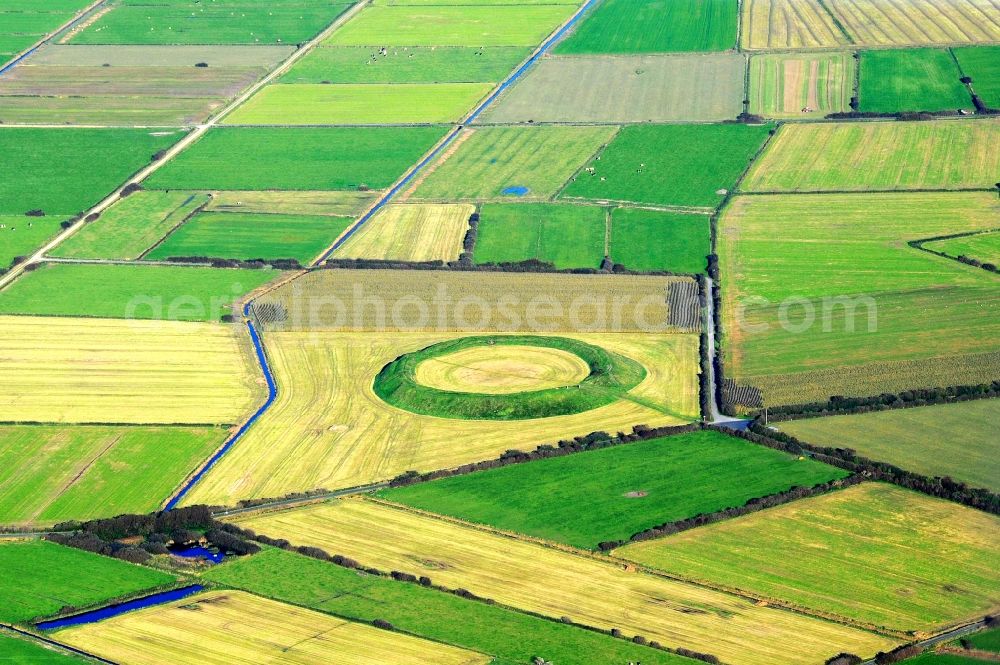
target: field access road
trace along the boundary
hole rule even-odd
[[[202,137],[211,128],[264,87],[288,71],[292,66],[342,25],[356,15],[361,9],[369,4],[371,0],[362,0],[340,15],[329,25],[312,39],[293,52],[274,69],[228,104],[207,122],[196,126],[183,138],[167,150],[162,158],[144,167],[103,200],[83,213],[78,221],[60,233],[30,256],[27,260],[11,268],[7,273],[0,277],[0,290],[6,287],[24,271],[27,266],[41,262],[45,255],[78,231],[86,224],[85,219],[90,215],[102,213],[121,198],[121,191],[130,184],[140,182],[169,162],[178,154]],[[13,126],[9,131],[17,131]]]
[[[284,508],[348,496],[370,493],[389,487],[388,481],[373,484],[324,493],[306,497],[301,497],[269,501],[251,506],[221,510],[213,512],[213,517],[219,518],[279,508]]]
[[[981,620],[956,628],[928,639],[913,643],[913,645],[923,648],[929,648],[943,643],[952,641],[964,636],[978,631],[985,627],[985,620]],[[875,665],[875,658],[862,662],[862,665]]]
[[[731,417],[722,413],[718,401],[716,366],[716,358],[715,301],[713,296],[715,287],[713,280],[706,275],[705,279],[706,291],[706,305],[704,309],[705,322],[704,323],[707,334],[708,344],[709,375],[708,386],[710,393],[710,405],[711,411],[708,423],[731,429],[743,430],[749,425],[749,420]]]

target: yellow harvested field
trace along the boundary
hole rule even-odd
[[[888,46],[983,43],[1000,41],[1000,5],[993,0],[827,0],[826,5],[859,46]]]
[[[747,49],[802,49],[836,47],[850,44],[849,40],[837,26],[831,16],[824,8],[821,0],[744,0],[742,4],[742,26],[741,45]]]
[[[128,613],[96,623],[65,629],[54,635],[58,641],[113,661],[135,665],[159,665],[163,663],[225,665],[236,663],[260,663],[298,665],[333,663],[340,665],[422,665],[426,663],[441,665],[476,665],[490,663],[491,657],[395,632],[383,630],[238,591],[210,591],[171,603]]]
[[[426,261],[456,261],[462,251],[464,237],[469,228],[469,217],[476,211],[472,204],[392,204],[382,209],[355,234],[333,253],[333,258],[390,260],[419,262]]]
[[[698,417],[698,336],[690,334],[637,335],[633,334],[559,334],[632,358],[648,369],[647,378],[629,393],[629,398],[579,414],[524,421],[470,421],[422,416],[392,407],[376,396],[371,387],[378,372],[394,358],[461,335],[457,333],[274,333],[267,333],[264,339],[279,388],[277,402],[189,494],[185,503],[232,504],[241,499],[279,496],[292,492],[321,488],[338,489],[387,479],[409,470],[429,471],[492,458],[511,448],[526,450],[562,439],[599,430],[615,432],[640,424],[659,426],[679,424]]]
[[[239,422],[264,395],[249,342],[236,326],[184,322],[5,316],[0,318],[0,410],[4,421],[76,423],[138,423],[159,424],[182,423],[227,424]]]
[[[375,201],[380,192],[373,191],[217,191],[212,193],[211,202],[206,206],[205,211],[215,211],[253,213],[270,213],[356,217]]]
[[[442,390],[467,393],[505,394],[548,389],[577,384],[589,375],[590,369],[586,362],[575,354],[558,349],[528,346],[481,346],[422,361],[414,370],[417,383]]]
[[[670,647],[683,647],[715,655],[730,665],[815,665],[842,651],[868,656],[895,646],[892,640],[853,628],[790,612],[758,606],[743,598],[633,570],[588,555],[571,553],[361,499],[348,499],[291,510],[237,518],[232,521],[263,534],[349,556],[368,566],[429,576],[434,583],[467,590],[501,603],[552,617],[567,616],[577,622],[606,629],[619,628],[626,636],[641,635]]]

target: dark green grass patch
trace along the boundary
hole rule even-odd
[[[17,257],[22,257],[31,254],[47,240],[58,232],[60,228],[60,223],[66,217],[48,216],[42,218],[19,215],[0,215],[0,270],[9,267]]]
[[[1000,653],[1000,628],[995,628],[970,635],[965,638],[972,646],[975,649],[997,653]]]
[[[773,125],[752,126],[728,124],[724,125],[636,125],[625,127],[599,156],[569,184],[562,196],[593,199],[692,207],[715,207],[724,199],[725,191],[731,189],[767,137]]]
[[[46,264],[36,270],[23,275],[0,294],[0,314],[13,314],[183,320],[188,321],[218,321],[241,296],[276,277],[280,273],[270,270],[242,270],[171,266],[65,264]]]
[[[617,208],[612,213],[610,252],[612,261],[637,271],[667,271],[681,273],[700,273],[706,271],[707,257],[711,252],[711,232],[708,216],[653,211],[636,208]]]
[[[909,111],[924,111],[933,112],[972,108],[971,98],[960,79],[961,75],[953,58],[946,49],[911,49],[866,51],[861,53],[859,88],[859,103],[861,112],[890,113]]]
[[[55,650],[51,648],[47,648],[36,642],[9,634],[0,631],[0,660],[5,663],[13,663],[19,665],[70,665],[74,663],[82,663],[86,661]]]
[[[581,341],[557,337],[519,336],[472,336],[439,343],[401,357],[384,367],[375,380],[373,390],[380,398],[397,407],[415,413],[443,418],[475,420],[516,420],[542,418],[579,413],[615,402],[646,378],[646,369],[633,360]],[[562,350],[579,356],[590,368],[590,374],[578,384],[566,387],[501,395],[452,392],[421,385],[415,380],[415,369],[421,362],[474,347],[496,345],[535,346]]]
[[[0,214],[21,214],[38,208],[49,214],[71,215],[85,210],[111,192],[136,171],[150,162],[155,153],[170,146],[184,135],[178,130],[163,136],[156,136],[148,130],[130,129],[70,129],[0,128]]]
[[[254,259],[295,259],[304,264],[312,260],[334,241],[353,221],[352,219],[321,216],[270,214],[223,213],[200,213],[186,222],[144,257],[151,260],[193,256],[249,260]]]
[[[170,583],[176,579],[172,575],[94,554],[44,541],[0,543],[0,617],[0,621],[17,623],[54,614],[66,606],[83,607]]]
[[[929,652],[905,661],[905,665],[983,665],[985,661],[978,659],[955,654],[941,653],[943,654]]]
[[[377,189],[389,186],[439,140],[444,136],[446,129],[433,127],[391,128],[240,128],[215,128],[149,179],[146,187],[155,189],[284,190],[332,190],[355,189],[364,186]]]
[[[254,556],[236,559],[211,569],[203,575],[208,580],[286,602],[364,622],[381,619],[407,633],[496,656],[496,665],[519,665],[527,663],[540,654],[553,662],[580,665],[606,665],[610,663],[640,662],[655,665],[678,665],[693,662],[675,655],[581,629],[412,584],[364,574],[286,551],[268,549]]]
[[[984,46],[978,47],[955,48],[953,51],[959,63],[964,74],[972,78],[975,92],[989,108],[1000,109],[1000,46]]]
[[[558,269],[599,267],[605,255],[606,215],[604,208],[593,206],[572,206],[552,204],[497,204],[483,206],[481,214],[475,251],[475,262],[480,263],[517,262],[534,259],[554,264]]]
[[[801,459],[712,431],[701,431],[469,474],[380,492],[381,497],[433,512],[585,548],[595,548],[599,542],[629,539],[632,534],[658,525],[745,504],[747,500],[784,491],[794,486],[812,486],[849,475],[843,471],[811,460]]]
[[[389,47],[384,55],[376,47],[325,47],[315,49],[299,61],[280,79],[281,83],[431,83],[500,82],[530,53],[529,49],[520,47]]]
[[[555,49],[558,54],[622,54],[729,50],[734,47],[737,39],[737,3],[727,0],[605,0]]]

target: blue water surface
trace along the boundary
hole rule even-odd
[[[51,630],[70,626],[94,623],[132,611],[166,603],[184,598],[204,590],[204,585],[193,585],[154,594],[133,600],[113,605],[55,620],[42,622],[35,624],[35,628],[42,630]]]
[[[525,196],[529,191],[528,187],[522,186],[511,186],[502,190],[502,194],[507,195],[511,195],[521,197]]]
[[[184,558],[202,558],[213,563],[220,563],[224,560],[225,556],[222,552],[216,552],[201,546],[192,546],[174,550],[170,549],[170,554]]]

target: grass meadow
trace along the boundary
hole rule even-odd
[[[475,209],[471,204],[393,204],[383,208],[332,254],[332,258],[350,258],[404,261],[456,261],[463,250],[463,240],[469,228],[469,220]]]
[[[962,70],[963,74],[973,79],[973,87],[976,93],[989,108],[1000,109],[1000,46],[983,46],[979,47],[956,48],[952,50]]]
[[[599,268],[606,253],[606,211],[603,207],[563,205],[544,203],[487,204],[482,207],[474,256],[476,263],[493,263],[516,262],[534,259],[554,264],[557,269],[580,268]]]
[[[74,13],[86,7],[89,3],[85,0],[56,0],[42,4],[25,0],[9,0],[0,10],[0,67],[16,54],[26,49],[44,36],[72,18]]]
[[[944,253],[952,257],[958,257],[962,256],[974,258],[982,262],[1000,266],[1000,232],[991,232],[924,243],[923,247]]]
[[[769,49],[796,49],[829,48],[848,45],[851,41],[836,24],[821,0],[747,0],[741,3],[742,13],[741,45],[745,49],[758,50]]]
[[[854,91],[855,63],[850,53],[778,54],[757,55],[750,59],[749,87],[750,91],[749,112],[770,118],[795,119],[818,117],[850,110],[849,104]]]
[[[735,596],[625,568],[621,564],[500,535],[472,527],[367,500],[349,499],[281,512],[253,515],[233,521],[258,533],[336,552],[382,570],[397,570],[430,577],[434,583],[450,588],[463,588],[501,604],[554,618],[567,616],[576,622],[605,629],[617,628],[626,636],[641,635],[672,648],[683,647],[712,654],[731,665],[813,664],[843,650],[869,656],[892,645],[894,641],[845,626],[753,604]]]
[[[449,201],[510,199],[527,200],[547,199],[555,195],[583,164],[614,137],[618,128],[594,126],[557,126],[507,127],[493,126],[466,128],[459,136],[456,147],[450,148],[434,167],[420,176],[411,194],[411,198]],[[522,195],[505,194],[504,189],[522,187],[528,190]]]
[[[247,128],[227,127],[214,129],[145,181],[148,189],[277,190],[341,190],[365,188],[381,189],[390,185],[445,135],[445,129],[432,127],[388,128]]]
[[[993,425],[1000,416],[1000,400],[978,400],[966,402],[854,415],[843,415],[783,422],[777,425],[780,430],[812,444],[853,449],[863,456],[931,477],[944,476],[995,492],[1000,491],[1000,472],[993,461],[1000,455],[1000,443],[994,435]]]
[[[48,240],[56,235],[61,230],[60,223],[66,219],[60,216],[47,216],[43,218],[32,218],[21,215],[0,215],[0,269],[5,269],[12,265],[16,259],[30,255]]]
[[[973,645],[973,648],[996,653],[1000,653],[1000,629],[995,628],[987,630],[967,636],[967,640]]]
[[[379,195],[379,191],[217,191],[212,193],[211,201],[204,209],[208,212],[225,212],[255,214],[273,214],[356,218],[372,205]]]
[[[829,494],[807,499],[656,540],[633,544],[615,551],[617,555],[684,577],[727,586],[872,625],[903,631],[933,631],[981,616],[995,608],[1000,561],[1000,525],[998,517],[886,484],[868,483]]]
[[[893,113],[908,111],[952,111],[973,108],[970,96],[964,85],[959,80],[961,75],[953,58],[947,50],[939,49],[867,50],[861,53],[858,97],[860,112]]]
[[[555,660],[590,665],[632,660],[661,665],[682,665],[687,659],[574,627],[410,584],[367,575],[282,550],[268,549],[253,557],[237,559],[209,570],[203,577],[213,582],[245,590],[259,595],[364,622],[382,619],[410,634],[495,656],[497,665],[515,665],[528,662],[539,653]]]
[[[709,218],[703,215],[694,215],[655,211],[638,208],[617,208],[613,210],[610,240],[610,256],[613,262],[622,264],[634,271],[665,271],[698,274],[706,270],[708,256],[711,252],[711,234]]]
[[[4,654],[5,659],[15,663],[22,663],[34,665],[78,665],[83,661],[76,657],[68,655],[65,651],[60,651],[47,647],[36,641],[26,638],[19,637],[12,633],[0,632],[0,653]]]
[[[170,583],[175,579],[172,575],[106,557],[40,540],[0,543],[0,566],[5,572],[0,581],[0,622],[20,623],[57,613],[65,606],[83,607]]]
[[[295,259],[304,265],[316,257],[340,235],[351,222],[349,218],[322,216],[221,212],[202,212],[192,217],[143,257],[152,260],[191,256],[236,259]]]
[[[724,199],[724,190],[731,189],[768,136],[771,126],[747,126],[735,125],[676,125],[630,126],[623,128],[607,148],[587,165],[592,170],[582,172],[563,190],[562,197],[618,201],[712,209]]]
[[[0,517],[4,524],[53,524],[71,519],[82,520],[124,513],[143,513],[155,511],[188,474],[213,452],[224,440],[227,432],[220,428],[26,425],[0,425],[0,437],[7,445],[0,453]]]
[[[741,190],[751,192],[792,192],[991,188],[1000,168],[1000,155],[991,147],[1000,140],[1000,121],[958,122],[943,120],[930,122],[840,123],[790,124],[783,126],[760,159],[756,161],[741,185]]]
[[[661,524],[742,505],[749,499],[774,494],[795,486],[811,486],[846,476],[846,472],[809,460],[804,460],[712,431],[702,431],[470,474],[379,492],[382,498],[424,510],[592,550],[602,541],[626,540],[635,533]]]
[[[555,50],[563,55],[656,53],[729,50],[735,46],[737,35],[737,7],[726,0],[639,0],[607,0],[594,9]]]

